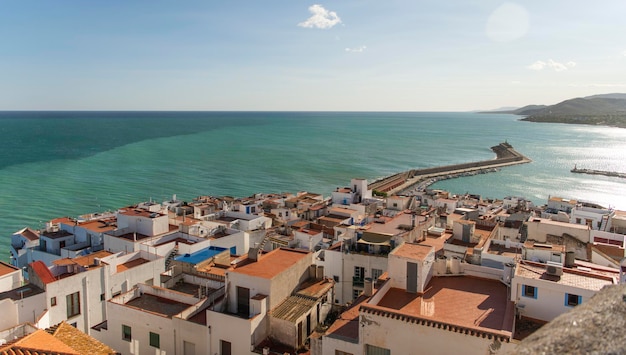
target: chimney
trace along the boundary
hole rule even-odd
[[[363,295],[367,297],[371,297],[373,293],[373,282],[371,277],[366,277],[364,280],[364,288]]]

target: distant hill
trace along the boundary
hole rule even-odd
[[[521,120],[535,122],[543,122],[598,125],[626,128],[626,94],[620,93],[596,95],[581,98],[577,98],[566,100],[557,104],[548,106],[536,105],[531,105],[509,112],[515,114],[527,116]]]
[[[505,107],[493,110],[479,112],[482,113],[504,113],[522,115],[529,115],[535,112],[547,107],[546,105],[529,105],[519,108],[510,107]]]

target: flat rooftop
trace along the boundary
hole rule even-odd
[[[446,324],[472,330],[487,332],[509,337],[513,331],[514,313],[513,303],[508,300],[507,287],[499,281],[470,277],[432,277],[426,292],[422,295],[407,292],[403,289],[391,288],[376,305],[364,304],[362,310],[402,315]]]
[[[27,284],[18,288],[7,291],[0,293],[0,300],[11,299],[15,301],[19,300],[45,292],[46,291],[33,284]]]
[[[241,266],[236,266],[227,272],[231,273],[239,273],[262,278],[271,279],[273,278],[295,264],[302,259],[310,256],[309,252],[294,249],[278,248],[264,255],[259,255],[259,260],[255,262],[250,262]]]
[[[614,284],[615,278],[607,275],[563,267],[563,273],[560,277],[546,274],[546,265],[544,264],[526,261],[518,263],[515,272],[515,276],[517,276],[531,279],[544,280],[564,285],[591,290],[598,291],[605,286]],[[619,274],[615,271],[614,276],[619,279]]]
[[[170,318],[175,315],[180,313],[191,306],[191,305],[166,298],[156,296],[145,293],[129,301],[124,305],[164,316]]]
[[[20,269],[4,262],[0,261],[0,277],[20,270]]]
[[[393,255],[410,259],[415,260],[423,260],[432,252],[434,253],[435,248],[432,246],[421,244],[405,243],[393,250],[389,255]]]
[[[129,261],[125,263],[117,265],[117,269],[116,270],[118,273],[121,272],[128,270],[132,268],[143,264],[149,262],[149,260],[141,258],[137,258]]]
[[[412,217],[410,214],[400,213],[395,216],[384,223],[372,223],[368,224],[368,231],[374,233],[394,235],[407,232],[406,227],[412,226]],[[415,216],[416,220],[416,223],[424,219],[423,217],[419,216]]]

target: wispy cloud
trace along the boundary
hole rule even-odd
[[[314,4],[308,8],[309,12],[313,15],[303,22],[299,23],[298,26],[308,28],[328,29],[342,22],[336,12],[327,10],[322,6],[318,4]]]
[[[363,52],[365,51],[367,47],[364,45],[360,46],[351,48],[345,48],[345,51],[348,52],[353,52],[358,53]]]
[[[626,55],[626,51],[625,49],[622,53],[625,57]]]
[[[546,62],[539,60],[528,66],[527,68],[532,70],[539,71],[546,69],[552,69],[558,72],[565,71],[575,67],[576,63],[572,61],[569,61],[565,63],[557,62],[551,59]]]

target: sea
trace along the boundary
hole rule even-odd
[[[430,187],[458,194],[471,193],[487,198],[522,196],[541,206],[552,196],[590,201],[612,208],[626,209],[626,178],[570,173],[573,167],[626,172],[626,129],[595,126],[524,122],[516,115],[461,112],[60,112],[6,112],[0,112],[0,260],[9,261],[10,235],[24,227],[41,228],[52,218],[108,211],[143,201],[165,201],[176,195],[178,199],[189,200],[200,195],[243,197],[261,193],[310,191],[328,196],[336,187],[348,185],[351,178],[365,178],[372,181],[404,170],[469,162],[496,158],[490,147],[506,141],[519,152],[531,159],[532,163],[502,168],[497,172],[440,181]]]

